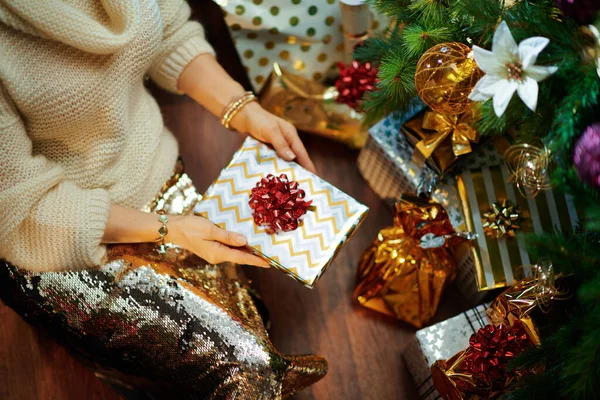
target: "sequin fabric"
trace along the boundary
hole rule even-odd
[[[316,356],[285,356],[273,347],[247,287],[234,265],[210,265],[188,251],[168,244],[163,247],[150,243],[109,246],[105,264],[95,269],[76,271],[32,273],[1,260],[0,265],[0,298],[27,321],[48,333],[106,380],[150,392],[156,399],[278,399],[289,396],[321,379],[327,371],[326,360]],[[155,200],[146,207],[146,211],[164,210],[170,214],[190,214],[199,197],[188,176],[184,174],[182,164],[178,163],[174,177],[165,185]]]

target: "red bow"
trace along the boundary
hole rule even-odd
[[[363,97],[365,92],[374,90],[377,77],[377,71],[370,62],[360,63],[354,60],[348,67],[342,63],[337,64],[340,71],[340,76],[335,83],[338,93],[337,102],[346,104],[355,109],[359,108],[359,104]]]
[[[313,200],[304,201],[305,194],[304,190],[298,188],[298,182],[294,181],[289,181],[285,174],[282,174],[278,177],[270,174],[260,180],[252,190],[250,196],[249,204],[253,211],[253,217],[256,224],[260,226],[267,226],[272,232],[295,230],[298,226],[299,220],[307,211]]]
[[[511,327],[501,324],[496,326],[492,325],[488,325],[478,330],[478,332],[472,335],[469,341],[470,345],[465,354],[465,368],[475,376],[489,384],[501,377],[509,377],[510,372],[505,369],[508,362],[519,354],[527,347],[532,344],[523,328],[519,323]]]

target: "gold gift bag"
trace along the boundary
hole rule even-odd
[[[448,216],[441,205],[410,195],[404,195],[396,205],[394,226],[381,230],[370,248],[366,250],[360,261],[356,287],[353,295],[361,305],[392,316],[418,327],[425,325],[436,313],[444,288],[455,278],[456,264],[451,248],[466,239],[455,233]]]

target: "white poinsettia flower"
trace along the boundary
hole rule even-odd
[[[538,98],[538,82],[545,79],[555,72],[558,68],[554,66],[544,66],[534,65],[539,54],[549,43],[549,39],[542,37],[532,37],[524,40],[517,45],[506,23],[502,20],[494,34],[491,52],[477,46],[473,46],[474,57],[480,69],[487,73],[477,83],[468,98],[474,101],[484,101],[493,97],[494,112],[499,117],[504,113],[515,91],[530,110],[535,111]]]
[[[600,54],[599,53],[598,49],[600,49],[600,33],[597,28],[593,25],[588,25],[588,29],[590,30],[596,41],[596,55]],[[600,57],[597,57],[596,59],[597,73],[600,78]]]

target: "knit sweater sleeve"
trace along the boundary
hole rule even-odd
[[[191,13],[190,7],[185,0],[159,0],[160,10],[163,23],[163,40],[159,50],[149,70],[149,75],[157,84],[165,89],[175,93],[182,94],[177,87],[177,81],[181,73],[190,62],[199,55],[204,53],[215,54],[209,43],[205,40],[203,27],[198,22],[189,20]]]
[[[33,154],[32,144],[26,132],[25,125],[9,96],[0,84],[0,257],[21,268],[36,271],[82,269],[100,264],[105,254],[105,247],[100,244],[109,215],[110,201],[108,192],[103,189],[82,189],[73,182],[65,179],[63,167],[41,156]]]

